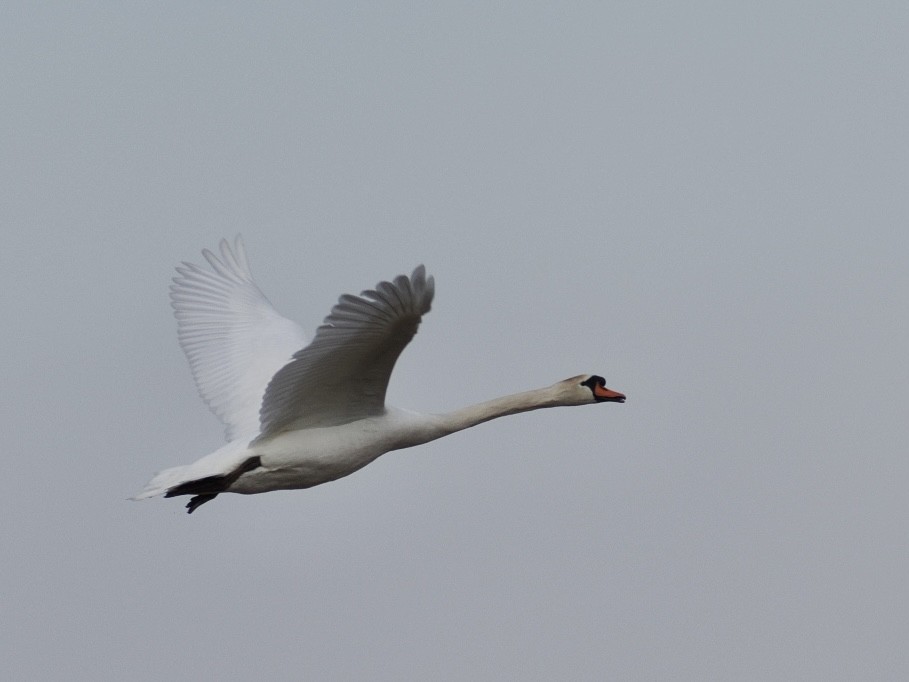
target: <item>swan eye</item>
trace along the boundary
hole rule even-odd
[[[596,375],[592,375],[587,379],[579,385],[585,386],[593,390],[597,386],[601,387],[605,387],[607,381],[603,377]]]

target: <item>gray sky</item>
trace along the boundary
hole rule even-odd
[[[0,8],[0,191],[2,310],[0,435],[5,464],[0,561],[0,675],[5,679],[553,680],[558,679],[905,679],[909,674],[907,387],[909,284],[909,5],[902,3],[362,3],[80,3],[10,3]],[[236,232],[244,233],[253,271],[276,307],[312,332],[338,297],[425,263],[438,282],[434,308],[394,372],[389,402],[435,412],[593,371],[630,396],[627,404],[542,411],[495,421],[419,448],[390,454],[347,479],[309,490],[253,496],[224,495],[189,518],[178,500],[127,501],[157,469],[194,460],[221,445],[221,426],[198,399],[177,341],[166,292],[173,266]]]

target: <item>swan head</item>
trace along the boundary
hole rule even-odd
[[[606,387],[606,380],[600,375],[580,375],[566,380],[562,384],[572,398],[572,404],[583,404],[607,402],[614,402],[625,403],[626,395]]]

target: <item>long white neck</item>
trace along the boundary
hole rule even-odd
[[[578,404],[565,396],[561,385],[556,385],[501,397],[443,414],[420,414],[410,413],[415,419],[408,424],[403,442],[399,447],[408,447],[430,441],[477,425],[490,420],[527,411],[556,406]]]
[[[445,429],[446,433],[452,433],[475,426],[484,422],[501,417],[538,409],[558,406],[566,404],[553,386],[505,396],[462,408],[452,412],[436,415]]]

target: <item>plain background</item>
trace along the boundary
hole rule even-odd
[[[909,675],[907,369],[909,290],[909,5],[903,2],[479,3],[5,2],[0,10],[0,266],[3,329],[0,344],[3,492],[0,498],[0,670],[4,679],[633,680],[906,679]],[[424,262],[438,283],[435,306],[395,370],[389,402],[437,412],[590,371],[629,395],[628,403],[536,412],[489,423],[426,446],[387,455],[349,478],[311,490],[246,497],[226,495],[187,517],[179,500],[127,501],[157,469],[194,460],[219,446],[222,429],[197,397],[179,347],[166,293],[173,266],[242,231],[258,281],[278,309],[312,332],[341,293],[358,291]]]

